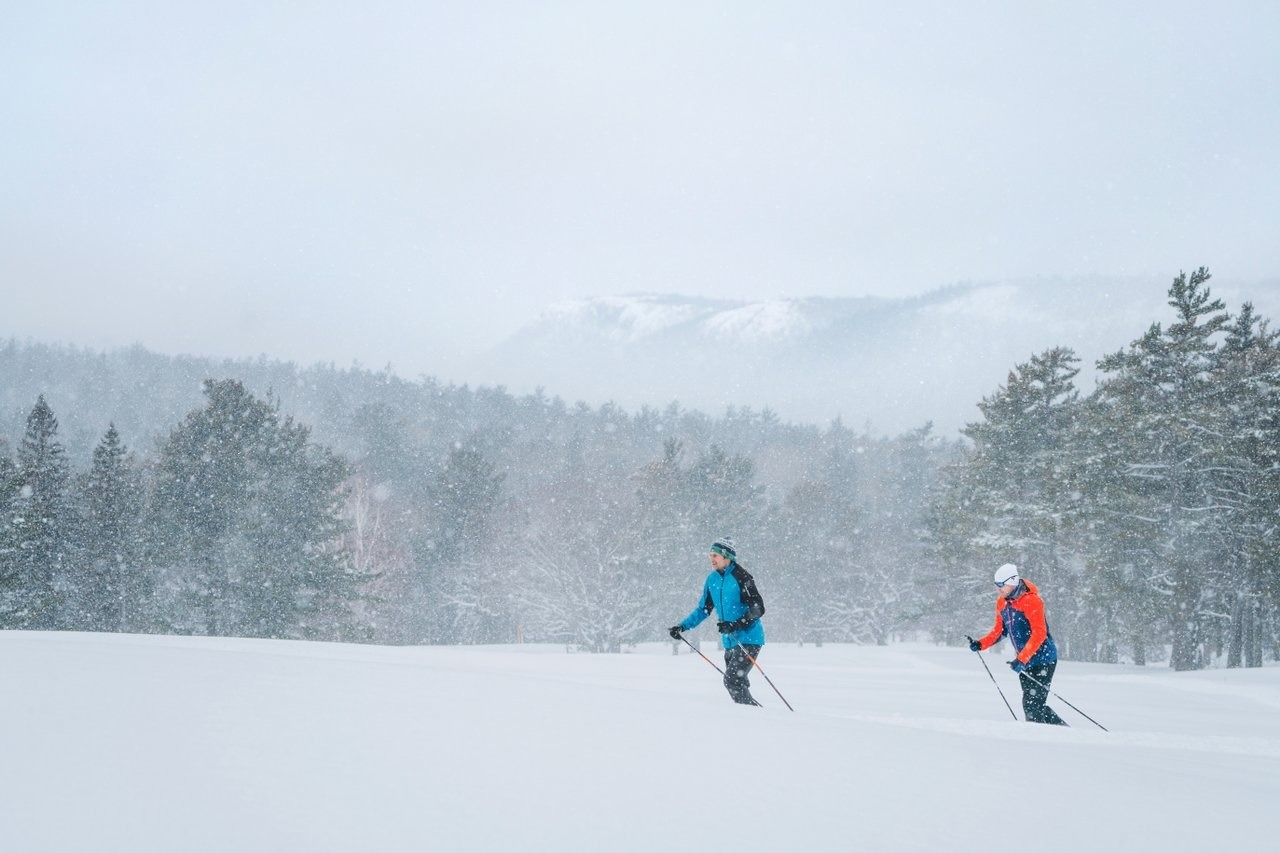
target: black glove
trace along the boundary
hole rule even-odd
[[[669,627],[668,632],[673,640],[678,640],[682,639],[682,629],[680,625]]]
[[[730,633],[737,630],[735,622],[724,621],[720,621],[716,623],[718,629],[721,634]]]
[[[981,645],[979,641],[975,640],[970,637],[969,640],[969,647],[971,651],[976,652],[981,652]]]
[[[1016,659],[1008,662],[1011,669],[1016,673],[1022,673],[1027,669],[1027,665],[1019,660]]]

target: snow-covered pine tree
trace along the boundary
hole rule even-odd
[[[794,636],[801,642],[847,641],[876,642],[876,621],[867,618],[865,610],[878,600],[882,590],[869,587],[865,562],[859,559],[860,513],[852,497],[816,472],[793,485],[782,504],[771,513],[768,559],[771,583],[766,601],[772,616],[769,625],[785,636]]]
[[[1128,519],[1154,547],[1151,562],[1143,569],[1138,595],[1158,595],[1168,602],[1166,616],[1172,643],[1171,665],[1180,671],[1202,667],[1208,572],[1220,566],[1223,554],[1217,533],[1226,509],[1215,496],[1220,475],[1214,463],[1222,454],[1219,416],[1214,406],[1213,376],[1219,362],[1216,341],[1229,319],[1222,301],[1213,298],[1206,285],[1210,272],[1202,267],[1191,275],[1181,273],[1170,286],[1168,302],[1177,315],[1166,331],[1158,322],[1128,348],[1100,360],[1098,367],[1106,376],[1095,393],[1099,404],[1124,414],[1111,420],[1110,441],[1128,457],[1106,461],[1124,471],[1125,485],[1134,501]]]
[[[1078,394],[1074,386],[1078,359],[1069,348],[1053,348],[1014,368],[1005,386],[978,404],[985,420],[968,425],[963,432],[974,442],[975,455],[971,467],[975,488],[971,497],[989,521],[977,544],[988,550],[991,560],[1004,559],[1022,563],[1045,582],[1061,586],[1064,572],[1064,530],[1076,499],[1072,480],[1071,431],[1078,407]]]
[[[1225,331],[1213,380],[1215,405],[1223,424],[1220,446],[1224,451],[1218,462],[1217,500],[1228,509],[1222,536],[1230,582],[1213,587],[1220,601],[1219,620],[1226,632],[1227,666],[1262,666],[1263,625],[1267,615],[1274,614],[1277,601],[1272,585],[1280,574],[1280,527],[1276,523],[1276,507],[1280,505],[1280,333],[1274,332],[1255,313],[1252,305],[1246,302]]]
[[[1027,362],[1016,365],[1005,384],[978,404],[984,419],[970,424],[962,431],[974,442],[970,451],[949,467],[930,511],[929,537],[939,564],[964,577],[943,580],[933,595],[949,594],[971,600],[965,608],[987,607],[991,588],[971,582],[974,576],[985,578],[988,567],[1014,561],[1043,587],[1056,615],[1055,636],[1066,653],[1072,633],[1068,615],[1075,612],[1074,602],[1079,595],[1078,562],[1071,547],[1071,530],[1079,511],[1080,494],[1074,478],[1079,467],[1072,438],[1080,403],[1074,384],[1078,360],[1072,349],[1056,347],[1034,356]]]
[[[252,396],[238,380],[205,381],[206,407],[190,412],[162,446],[150,523],[156,558],[194,609],[174,615],[175,627],[216,635],[279,637],[336,636],[365,579],[350,571],[340,544],[347,464],[324,448],[310,444],[308,429],[278,416],[273,406]]]
[[[18,534],[19,524],[18,503],[21,487],[17,466],[9,456],[4,441],[0,440],[0,511],[0,627],[16,627],[16,615],[22,607],[23,592],[18,567]]]
[[[69,470],[63,447],[58,438],[58,421],[41,394],[27,418],[25,431],[18,449],[16,470],[9,501],[10,592],[2,617],[6,627],[47,630],[63,627],[66,615],[63,610],[68,584],[67,574],[72,566],[74,521],[69,489]]]
[[[142,518],[144,499],[141,473],[134,465],[131,455],[113,422],[94,451],[91,470],[81,480],[82,525],[80,529],[81,581],[77,589],[78,609],[83,616],[83,627],[89,630],[110,631],[140,630],[143,626],[143,609],[150,600],[150,574],[143,565]]]
[[[1085,507],[1083,522],[1075,533],[1086,564],[1083,594],[1076,620],[1080,630],[1076,648],[1080,659],[1118,662],[1122,648],[1127,648],[1135,665],[1146,665],[1150,652],[1164,643],[1166,626],[1163,588],[1164,558],[1160,544],[1150,536],[1149,520],[1143,514],[1146,498],[1126,473],[1128,461],[1144,454],[1145,437],[1131,427],[1142,418],[1139,400],[1096,392],[1084,401],[1075,433],[1076,451],[1080,460],[1079,485]]]
[[[510,575],[519,570],[519,550],[491,542],[493,516],[498,506],[505,476],[486,455],[473,447],[455,447],[450,450],[431,489],[431,515],[427,522],[431,547],[417,559],[429,640],[440,643],[509,641],[513,635],[507,592],[510,588]],[[501,536],[510,544],[514,538],[505,533]]]
[[[683,527],[691,537],[690,546],[704,556],[715,536],[736,536],[740,543],[748,540],[748,536],[761,524],[764,505],[763,488],[755,483],[755,464],[751,458],[741,453],[731,455],[718,445],[712,443],[683,474],[680,492],[680,510]]]

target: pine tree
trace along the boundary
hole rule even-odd
[[[1262,666],[1262,623],[1268,599],[1268,578],[1280,572],[1280,531],[1274,521],[1280,495],[1280,334],[1270,331],[1247,302],[1225,332],[1213,381],[1214,404],[1222,423],[1219,458],[1214,461],[1217,472],[1217,501],[1227,509],[1228,522],[1220,532],[1229,582],[1214,586],[1218,600],[1217,612],[1230,615],[1225,620],[1228,666]]]
[[[1063,530],[1074,494],[1070,478],[1073,467],[1069,454],[1071,431],[1079,399],[1073,381],[1078,372],[1076,355],[1068,348],[1054,348],[1016,367],[1003,387],[979,404],[985,421],[968,425],[963,432],[974,442],[975,453],[970,468],[973,495],[988,523],[980,542],[990,553],[990,559],[1025,563],[1044,578],[1056,579],[1063,571],[1062,556]]]
[[[1147,498],[1127,473],[1129,461],[1144,454],[1146,438],[1131,427],[1143,418],[1136,401],[1114,395],[1104,401],[1102,393],[1094,393],[1083,405],[1075,440],[1080,460],[1079,483],[1087,504],[1076,536],[1084,561],[1084,584],[1075,621],[1079,627],[1078,658],[1117,663],[1122,647],[1127,646],[1134,664],[1146,665],[1149,651],[1163,642],[1165,619],[1163,587],[1164,557],[1158,541],[1151,537],[1149,519],[1143,514]]]
[[[1229,321],[1222,302],[1212,297],[1206,284],[1211,274],[1203,267],[1191,275],[1179,274],[1169,289],[1169,302],[1177,317],[1166,331],[1157,323],[1128,349],[1102,359],[1098,368],[1111,377],[1103,381],[1096,392],[1099,403],[1125,415],[1112,419],[1118,446],[1131,455],[1107,464],[1122,468],[1130,496],[1139,499],[1129,516],[1130,522],[1144,528],[1146,539],[1156,546],[1138,593],[1168,597],[1167,619],[1172,642],[1171,666],[1180,671],[1205,665],[1203,650],[1207,578],[1201,567],[1216,566],[1222,554],[1215,547],[1215,533],[1225,510],[1215,496],[1217,476],[1213,460],[1221,456],[1213,398],[1213,375],[1218,363],[1216,337]]]
[[[764,506],[762,489],[754,484],[755,466],[750,458],[742,454],[729,455],[718,445],[712,444],[685,473],[680,491],[682,520],[686,529],[706,540],[700,547],[705,549],[716,536],[733,535],[735,531],[751,531],[758,525]],[[745,541],[745,536],[739,534],[739,540]]]
[[[1073,437],[1080,400],[1074,386],[1078,359],[1069,348],[1052,348],[1013,368],[1006,383],[978,405],[985,419],[968,425],[962,432],[973,441],[972,450],[950,469],[930,511],[929,533],[936,556],[954,572],[983,575],[1002,562],[1015,562],[1053,594],[1056,614],[1072,613],[1078,585],[1068,547],[1072,528],[1080,511]],[[936,595],[967,598],[966,590],[974,590],[973,607],[989,598],[988,587],[956,580],[940,583],[931,609],[944,604]],[[1060,621],[1055,635],[1065,647],[1071,634]]]
[[[93,452],[92,468],[84,480],[82,493],[83,517],[81,549],[84,581],[78,591],[87,630],[128,631],[143,628],[142,609],[150,599],[149,577],[142,563],[142,530],[143,488],[140,472],[135,469],[129,452],[113,422]]]
[[[499,500],[504,477],[484,454],[474,448],[452,447],[432,487],[431,549],[417,565],[422,574],[423,604],[431,616],[428,638],[435,643],[508,637],[509,610],[501,592],[510,587],[506,574],[515,570],[508,557],[509,549],[490,546],[490,525]]]
[[[21,490],[21,482],[16,465],[6,452],[0,458],[0,627],[13,627],[19,624],[15,614],[23,609],[24,588],[18,565],[20,518],[18,507]],[[0,439],[0,451],[7,451],[4,442]]]
[[[820,645],[825,641],[876,641],[876,626],[860,612],[876,599],[867,595],[865,564],[856,560],[861,514],[849,495],[822,478],[804,479],[792,486],[782,506],[775,510],[774,534],[767,552],[774,582],[771,597],[771,628]]]
[[[863,512],[865,517],[858,547],[860,577],[845,593],[846,607],[877,644],[888,643],[893,632],[924,617],[926,610],[925,602],[915,592],[920,584],[927,583],[925,566],[928,560],[924,519],[936,489],[937,458],[947,450],[933,435],[931,422],[888,441],[880,449],[875,488],[868,487]]]
[[[436,544],[437,559],[447,565],[456,565],[470,549],[481,543],[487,534],[490,517],[496,504],[504,477],[482,453],[474,449],[457,447],[451,450],[437,479],[433,493],[433,503],[438,521]]]
[[[706,564],[696,561],[702,559],[701,548],[709,547],[710,542],[702,542],[706,535],[692,529],[682,507],[684,445],[678,438],[668,437],[664,439],[661,456],[642,466],[629,480],[633,485],[636,513],[638,577],[652,595],[655,624],[667,624],[688,612],[697,591],[693,587],[701,577]]]
[[[176,617],[180,626],[216,635],[279,637],[332,637],[347,625],[347,610],[365,579],[350,571],[341,545],[347,464],[328,450],[309,443],[309,429],[279,416],[271,404],[256,399],[235,379],[205,382],[206,406],[189,414],[161,449],[150,527],[153,537],[153,557],[169,570],[195,609]]]
[[[63,447],[58,438],[58,421],[41,394],[27,419],[26,429],[18,451],[16,474],[17,493],[10,500],[11,593],[4,616],[7,626],[43,630],[61,627],[68,616],[62,611],[68,592],[68,573],[71,569],[74,521],[69,494],[69,471]]]

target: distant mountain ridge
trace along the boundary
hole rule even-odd
[[[635,294],[564,302],[549,306],[534,325],[553,327],[559,332],[580,331],[601,336],[613,341],[632,343],[673,333],[702,333],[719,340],[731,340],[741,336],[777,341],[800,337],[829,324],[832,319],[824,304],[816,310],[813,303],[829,301],[809,299],[784,299],[751,303],[687,298],[675,295]]]
[[[959,284],[914,297],[804,298],[740,301],[644,293],[560,302],[549,307],[532,323],[470,365],[475,381],[505,385],[519,393],[543,386],[548,393],[596,404],[611,400],[626,407],[665,406],[673,401],[717,415],[729,406],[773,409],[784,420],[824,423],[838,416],[851,426],[891,435],[932,422],[941,434],[951,434],[980,417],[976,404],[1003,383],[1014,366],[1053,346],[1071,346],[1081,358],[1080,391],[1093,389],[1096,360],[1141,336],[1153,322],[1169,322],[1168,281],[1101,279],[1040,279],[1020,282]],[[1280,303],[1280,281],[1241,287],[1210,286],[1234,314],[1243,300],[1252,300],[1264,317]]]

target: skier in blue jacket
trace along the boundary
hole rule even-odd
[[[749,675],[752,659],[757,658],[766,638],[760,619],[765,612],[764,602],[757,589],[753,578],[737,561],[733,540],[725,537],[715,540],[710,550],[711,572],[704,583],[700,603],[683,621],[668,630],[672,638],[679,640],[683,631],[691,630],[703,622],[714,609],[720,618],[717,624],[725,654],[725,687],[734,701],[741,704],[758,705],[750,693]]]

